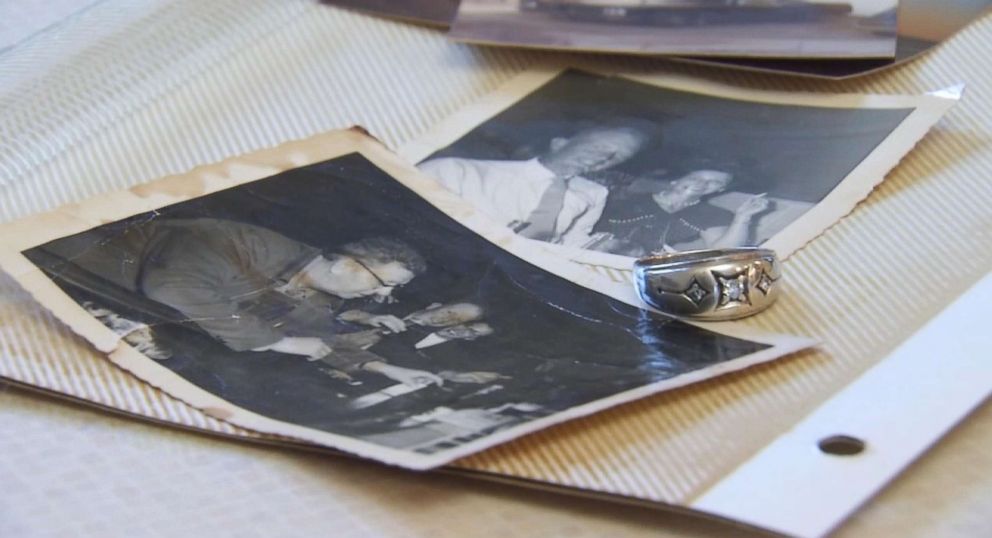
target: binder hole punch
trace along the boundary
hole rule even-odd
[[[851,436],[843,435],[833,435],[821,439],[818,443],[818,447],[823,453],[836,456],[853,456],[862,453],[866,447],[866,443],[862,440]]]

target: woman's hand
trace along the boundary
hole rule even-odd
[[[469,372],[441,371],[438,375],[444,379],[452,382],[474,384],[485,384],[504,379],[509,379],[511,377],[494,372],[479,371]]]
[[[381,315],[377,316],[371,316],[365,323],[368,325],[379,328],[383,328],[393,333],[399,333],[404,331],[407,329],[405,321],[393,315]]]
[[[353,350],[366,349],[378,343],[382,338],[377,331],[372,329],[358,332],[335,335],[331,340],[334,346],[343,350],[348,349]]]
[[[288,354],[304,356],[311,360],[318,360],[330,354],[333,350],[329,345],[320,338],[312,337],[285,337],[270,345],[252,349],[255,351],[274,351]]]
[[[434,384],[441,386],[445,382],[442,378],[432,373],[426,371],[401,367],[378,361],[373,361],[364,365],[363,368],[368,371],[379,373],[393,380],[413,388],[420,388]]]
[[[765,198],[765,194],[759,194],[746,199],[735,211],[735,218],[738,219],[749,220],[756,215],[766,210],[770,205],[770,201]]]
[[[738,247],[748,244],[752,219],[758,214],[766,210],[771,206],[771,202],[765,198],[765,193],[748,197],[737,209],[730,224],[725,228],[714,228],[703,231],[700,235],[707,244],[708,248],[731,248]]]

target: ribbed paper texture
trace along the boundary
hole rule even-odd
[[[435,122],[480,97],[537,59],[567,62],[573,57],[451,44],[435,31],[380,20],[301,1],[281,0],[251,2],[182,0],[159,6],[145,3],[144,11],[97,37],[99,45],[62,48],[62,57],[50,57],[61,36],[78,34],[84,44],[87,20],[72,20],[0,56],[0,193],[0,218],[6,220],[321,131],[360,123],[393,148],[424,132]],[[459,462],[458,467],[662,502],[682,504],[726,474],[879,359],[992,268],[992,110],[992,74],[987,66],[992,43],[992,18],[984,18],[931,55],[897,70],[839,84],[710,70],[659,61],[607,58],[605,66],[687,73],[749,87],[797,91],[920,93],[966,81],[966,97],[859,209],[786,262],[787,281],[781,301],[771,311],[748,321],[764,329],[815,336],[825,343],[819,350],[641,401],[524,438]],[[0,278],[0,376],[151,418],[225,434],[257,436],[204,415],[120,371],[53,319],[5,276]],[[99,9],[138,8],[127,2],[102,2]],[[51,69],[36,72],[27,66],[41,57]],[[185,49],[193,41],[206,48]]]

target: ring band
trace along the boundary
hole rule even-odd
[[[774,250],[758,248],[734,248],[730,249],[700,250],[654,255],[637,260],[634,265],[635,286],[642,300],[665,314],[701,321],[721,321],[741,318],[755,314],[769,307],[777,299],[781,269]]]

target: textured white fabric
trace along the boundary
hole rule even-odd
[[[0,54],[0,123],[4,132],[0,140],[0,185],[16,182],[32,169],[64,150],[111,126],[113,122],[148,104],[273,31],[310,7],[308,2],[296,1],[255,0],[250,2],[177,0],[103,0]]]
[[[43,2],[29,1],[4,0],[0,2],[0,51],[13,46],[50,26],[58,25],[66,18],[83,11],[97,2],[97,0],[47,0]]]

